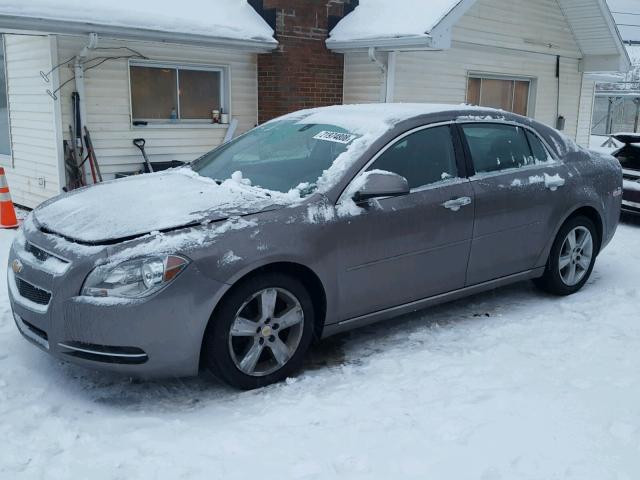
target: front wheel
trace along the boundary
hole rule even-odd
[[[303,357],[312,340],[314,329],[314,311],[311,298],[304,286],[294,278],[278,274],[267,274],[254,277],[234,288],[217,309],[205,336],[204,348],[206,364],[214,375],[232,386],[242,389],[254,389],[282,380],[302,365]]]
[[[553,244],[544,274],[541,278],[534,280],[535,285],[549,293],[561,296],[570,295],[580,290],[588,280],[592,272],[599,249],[600,241],[595,225],[589,218],[582,216],[577,216],[568,220],[560,230]]]

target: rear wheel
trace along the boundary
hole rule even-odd
[[[534,280],[535,284],[544,291],[557,295],[563,296],[572,294],[580,290],[588,280],[592,272],[599,249],[600,241],[596,227],[589,218],[582,216],[577,216],[568,220],[560,230],[553,244],[544,274],[541,278]]]
[[[205,359],[208,367],[218,378],[235,387],[243,389],[258,388],[284,379],[299,367],[312,339],[314,328],[314,312],[310,295],[301,283],[289,276],[278,274],[267,274],[251,278],[234,288],[216,311],[205,337]]]

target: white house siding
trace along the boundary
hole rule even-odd
[[[578,130],[577,143],[588,148],[590,140],[590,134],[592,125],[594,101],[596,85],[596,81],[591,79],[587,75],[583,79],[579,112],[578,119]]]
[[[47,36],[8,35],[5,36],[7,67],[9,106],[13,156],[11,165],[4,165],[6,170],[13,201],[18,204],[33,207],[60,192],[57,132],[55,126],[55,102],[46,92],[49,87],[40,76],[40,71],[48,72],[52,65],[52,39]]]
[[[542,122],[555,126],[557,114],[566,117],[566,133],[576,138],[578,128],[578,111],[582,75],[579,70],[580,52],[556,0],[479,0],[454,28],[452,48],[442,51],[399,52],[397,56],[394,97],[396,102],[423,102],[462,103],[466,101],[468,73],[472,73],[528,77],[533,80],[533,94],[529,113]],[[378,67],[371,63],[365,52],[345,55],[345,104],[360,101],[378,101],[383,81],[379,80],[377,90],[369,83],[379,77],[368,76],[366,85],[359,84],[368,72],[376,72]],[[556,54],[561,56],[560,109],[557,104],[558,82],[556,76]]]
[[[113,178],[114,173],[139,170],[142,165],[141,152],[131,143],[134,138],[143,137],[147,142],[146,149],[151,161],[193,160],[221,143],[228,127],[210,124],[133,127],[131,123],[128,60],[109,60],[97,68],[87,71],[85,79],[86,93],[87,121],[101,169],[105,178]],[[230,84],[230,115],[239,121],[238,133],[252,128],[257,122],[257,56],[251,53],[145,42],[100,40],[99,48],[125,46],[133,49],[152,60],[181,64],[225,66],[229,68]],[[58,38],[58,58],[67,59],[77,54],[86,42],[86,38],[63,36]],[[72,82],[63,89],[61,94],[62,122],[65,138],[68,138],[68,127],[71,123],[71,94],[75,88]],[[101,50],[91,56],[102,56],[106,54],[127,55],[131,52],[120,50],[107,51]],[[65,66],[60,75],[63,82],[72,77],[72,70]]]
[[[347,53],[344,56],[344,103],[354,104],[365,103],[374,103],[383,101],[384,83],[385,79],[379,66],[372,62],[366,53]]]

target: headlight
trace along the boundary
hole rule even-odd
[[[107,265],[97,267],[90,273],[85,282],[81,294],[85,296],[104,297],[138,298],[147,296],[156,292],[174,280],[189,263],[188,259],[175,255],[155,256],[145,257],[129,260],[117,265]]]

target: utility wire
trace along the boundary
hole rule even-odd
[[[98,62],[83,69],[85,72],[98,67],[106,62],[110,60],[127,59],[139,58],[141,59],[145,59],[149,58],[145,56],[137,53],[133,55],[116,56],[108,57],[97,57],[87,60],[83,62],[83,66],[95,61],[98,60]],[[73,76],[61,84],[54,91],[47,90],[47,92],[52,98],[57,99],[56,94],[65,86],[71,82],[75,80],[75,73]],[[115,47],[118,48],[123,48],[133,52],[136,51],[126,47]],[[59,65],[60,66],[66,63],[70,63],[70,60]],[[100,50],[107,50],[110,48],[104,48]],[[71,60],[75,59],[74,56]]]

